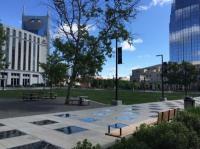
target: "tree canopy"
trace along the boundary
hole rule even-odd
[[[130,23],[135,17],[137,13],[136,7],[138,3],[138,0],[98,0],[52,0],[52,6],[57,13],[57,21],[59,29],[58,37],[54,40],[54,45],[62,54],[62,56],[69,65],[72,71],[68,88],[68,93],[66,97],[66,104],[70,94],[70,89],[73,83],[77,76],[82,77],[89,76],[93,76],[102,70],[102,66],[105,62],[107,55],[109,58],[112,54],[112,39],[124,40],[128,40],[131,44],[133,38],[131,32],[127,28],[127,23]]]
[[[198,74],[198,71],[196,67],[190,63],[186,62],[179,63],[169,62],[169,63],[164,65],[164,76],[166,79],[166,83],[170,85],[180,85],[185,86],[186,89],[191,83],[193,83],[197,81]]]
[[[0,23],[0,70],[4,68],[5,64],[5,59],[4,52],[2,48],[4,44],[6,38],[5,33],[3,27],[2,23],[1,25]]]
[[[47,57],[47,63],[41,63],[40,65],[43,70],[44,70],[43,75],[44,79],[48,81],[48,84],[52,87],[54,85],[56,85],[64,81],[66,81],[67,65],[68,64],[63,63],[62,60],[59,55],[58,52],[54,51],[52,54]]]

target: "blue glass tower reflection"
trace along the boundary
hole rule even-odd
[[[172,4],[170,20],[170,61],[175,62],[180,62],[185,61],[190,62],[194,64],[200,64],[200,0],[174,0]]]

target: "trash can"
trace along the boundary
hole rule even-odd
[[[195,102],[194,98],[190,97],[185,97],[184,102],[184,108],[187,109],[195,107]]]

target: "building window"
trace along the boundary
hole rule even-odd
[[[23,74],[23,77],[29,77],[31,75],[27,74]]]
[[[19,78],[20,74],[18,73],[11,73],[11,76],[18,76]]]
[[[33,74],[34,79],[35,78],[38,78],[38,75]]]
[[[19,32],[19,36],[18,47],[18,70],[22,69],[21,68],[21,32]]]
[[[29,86],[30,84],[30,79],[23,79],[23,86]]]
[[[12,49],[12,62],[11,60],[12,67],[10,68],[15,69],[15,50],[16,36],[16,32],[17,31],[13,30],[13,36]]]
[[[37,51],[37,72],[39,72],[39,64],[40,50],[40,38],[38,38]]]
[[[32,44],[31,39],[31,35],[29,35],[29,50],[28,63],[28,70],[31,71],[31,52]]]
[[[26,42],[27,38],[27,34],[25,32],[24,35],[24,51],[23,64],[23,70],[26,70],[26,52],[27,46]]]
[[[11,85],[14,86],[19,86],[19,78],[11,78]]]
[[[34,35],[34,39],[33,52],[33,71],[35,71],[35,65],[36,51],[36,37]]]
[[[6,30],[6,62],[9,63],[9,49],[10,35],[10,30],[8,27]],[[6,68],[8,68],[8,65],[6,65]]]

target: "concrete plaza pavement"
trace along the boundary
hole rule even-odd
[[[92,101],[91,101],[89,106],[85,106],[67,105],[64,104],[65,100],[65,98],[63,97],[57,97],[57,99],[52,100],[48,100],[30,101],[22,101],[22,99],[0,99],[0,119],[5,118],[15,117],[28,116],[34,115],[51,113],[62,112],[78,110],[82,110],[87,109],[96,108],[108,106],[108,105],[103,104]]]
[[[66,149],[70,149],[75,146],[78,141],[82,141],[85,139],[87,139],[94,144],[99,144],[105,148],[111,144],[115,142],[116,138],[110,136],[106,136],[107,129],[108,125],[118,123],[122,123],[127,125],[139,122],[147,119],[152,118],[157,116],[157,112],[177,108],[183,108],[183,100],[178,100],[176,101],[171,101],[150,103],[131,105],[124,105],[112,107],[95,108],[91,109],[83,110],[71,111],[59,112],[48,114],[42,114],[30,116],[26,116],[13,118],[0,119],[0,124],[5,125],[0,127],[0,133],[9,130],[17,130],[23,132],[25,135],[15,137],[7,138],[0,139],[0,149],[4,149],[6,148],[13,149],[17,149],[17,147],[41,141],[44,141],[56,146]],[[64,127],[68,127],[71,126],[77,127],[82,129],[85,131],[79,131],[70,134],[66,134],[57,130]],[[51,124],[45,125],[38,125],[31,123],[44,120],[56,122]],[[60,115],[64,114],[66,117]]]

